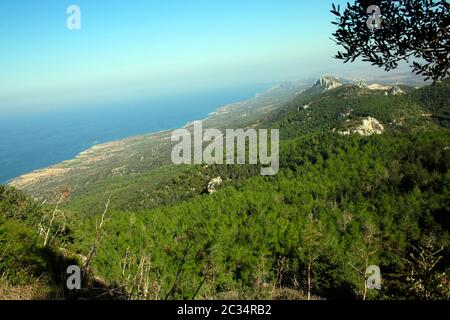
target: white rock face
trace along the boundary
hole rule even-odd
[[[213,179],[208,183],[207,190],[209,194],[211,194],[217,191],[217,187],[219,187],[221,185],[223,181],[221,177],[218,177]]]
[[[374,83],[376,84],[371,84],[367,86],[368,89],[373,90],[389,90],[393,87],[392,86],[388,86],[379,84]]]
[[[356,129],[356,133],[357,133],[363,136],[369,136],[375,134],[381,134],[384,132],[384,128],[382,124],[376,119],[371,117],[367,117],[369,118],[364,119],[362,124]]]
[[[369,88],[367,84],[361,81],[360,81],[356,83],[355,82],[355,86],[361,89],[367,89]]]
[[[303,105],[299,107],[298,110],[300,111],[301,110],[305,110],[311,107],[308,105]]]
[[[396,86],[390,86],[378,84],[371,84],[366,87],[370,90],[380,90],[385,91],[384,94],[384,95],[388,96],[389,95],[401,95],[406,94],[400,87]]]
[[[315,87],[319,88],[322,90],[326,91],[334,89],[343,85],[339,80],[334,77],[330,76],[326,76],[319,79],[314,86]]]
[[[406,93],[400,88],[396,86],[395,86],[390,89],[389,89],[387,93],[384,94],[388,95],[402,95]]]
[[[370,117],[366,117],[368,118],[363,119],[361,125],[355,128],[345,131],[340,131],[339,134],[343,135],[358,134],[362,136],[370,136],[374,134],[382,134],[384,131],[384,127],[377,119]]]

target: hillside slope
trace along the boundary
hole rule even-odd
[[[151,175],[153,180],[152,170],[170,164],[170,155],[173,144],[170,140],[171,131],[165,131],[130,138],[95,146],[79,154],[75,159],[66,161],[62,163],[26,174],[13,180],[10,185],[18,188],[34,198],[51,202],[55,202],[61,189],[69,188],[71,195],[90,192],[92,183],[101,186],[107,184],[118,184],[121,177],[133,177],[140,174]],[[257,95],[252,99],[231,104],[220,108],[203,121],[204,128],[212,127],[222,129],[253,124],[297,95],[307,86],[301,82],[279,84],[264,92]],[[130,181],[125,179],[128,186]]]
[[[111,201],[91,270],[110,286],[120,288],[132,299],[200,299],[233,298],[258,299],[305,298],[309,293],[323,298],[432,299],[449,299],[450,233],[448,219],[450,204],[450,131],[445,121],[450,83],[446,81],[436,86],[417,89],[402,86],[402,94],[389,94],[390,88],[370,88],[360,85],[343,84],[323,91],[296,93],[289,101],[267,111],[263,116],[250,119],[246,126],[279,128],[282,139],[280,147],[280,172],[274,177],[259,177],[259,166],[180,166],[166,165],[139,173],[113,177],[90,183],[71,195],[62,209],[70,218],[66,225],[68,237],[56,236],[53,241],[73,253],[84,255],[91,250],[98,229],[98,220],[109,197]],[[364,291],[364,279],[361,274],[368,264],[377,265],[382,269],[383,282],[381,290]],[[210,178],[219,177],[225,182],[211,196],[202,192]],[[360,130],[368,122],[378,130]],[[140,277],[146,277],[147,289],[141,286]]]
[[[351,85],[344,85],[316,95],[300,95],[275,113],[264,124],[279,128],[284,138],[281,144],[281,169],[278,175],[271,177],[254,176],[237,183],[226,184],[212,195],[199,195],[174,204],[161,205],[151,209],[111,210],[105,232],[105,240],[94,263],[95,270],[111,283],[120,285],[124,280],[120,261],[127,257],[136,264],[143,258],[151,260],[151,268],[147,275],[157,290],[150,292],[153,298],[246,298],[269,299],[306,297],[308,282],[312,283],[311,293],[326,298],[362,298],[364,294],[364,280],[357,270],[364,270],[366,258],[368,263],[380,266],[383,274],[382,291],[370,290],[368,298],[387,299],[448,299],[449,245],[449,204],[450,130],[426,114],[428,108],[417,97],[413,88],[403,95],[385,95],[383,90],[376,91]],[[356,133],[342,136],[338,131],[359,125],[359,119],[367,117],[378,119],[383,126],[382,134],[363,135]],[[86,215],[76,228],[80,247],[93,233],[95,216]],[[189,188],[189,177],[205,175],[205,167],[195,167],[186,178],[176,182],[179,192]],[[439,262],[426,272],[418,256],[429,257],[441,247]],[[216,168],[215,174],[225,178],[231,169],[225,166]],[[446,84],[439,87],[443,98],[450,87]],[[437,90],[433,87],[419,90]],[[434,101],[438,105],[446,101]]]

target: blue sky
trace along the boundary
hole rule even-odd
[[[0,8],[0,111],[13,108],[37,108],[53,104],[70,105],[100,100],[185,92],[245,84],[282,81],[299,78],[315,73],[324,73],[335,70],[340,63],[331,58],[337,49],[330,39],[333,28],[329,11],[332,1],[267,0],[157,0],[135,0],[131,1],[113,0],[58,0],[1,0]],[[82,30],[70,31],[66,28],[66,9],[71,3],[81,7]]]

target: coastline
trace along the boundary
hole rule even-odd
[[[70,186],[76,193],[92,183],[119,176],[124,176],[148,172],[158,167],[170,164],[170,151],[173,145],[170,139],[171,131],[180,128],[189,128],[194,121],[203,121],[203,128],[213,127],[220,129],[251,126],[258,122],[268,114],[289,101],[305,89],[310,86],[310,82],[299,82],[280,85],[275,85],[255,93],[248,99],[239,99],[235,102],[222,105],[218,107],[204,117],[187,121],[184,126],[152,132],[94,145],[80,152],[73,158],[23,174],[11,180],[6,184],[17,188],[36,198],[47,199],[57,188]]]
[[[42,180],[58,177],[69,173],[74,165],[84,166],[90,163],[100,161],[112,156],[119,151],[123,150],[121,146],[134,143],[138,140],[144,140],[158,138],[162,141],[165,139],[170,139],[170,135],[172,131],[179,128],[172,128],[151,132],[138,135],[134,135],[117,140],[113,140],[108,142],[96,144],[78,153],[75,157],[41,168],[34,170],[11,179],[4,184],[20,189],[24,189]],[[203,121],[205,122],[213,120],[217,117],[228,113],[227,109],[235,107],[241,104],[252,100],[265,93],[266,91],[255,94],[252,98],[235,102],[220,106],[210,113],[203,119],[195,119],[187,122],[180,128],[187,128],[192,125],[194,121]]]

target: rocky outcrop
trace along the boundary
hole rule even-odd
[[[400,88],[401,87],[395,86],[391,88],[384,94],[387,95],[394,95],[392,96],[398,95],[402,95],[406,93]]]
[[[355,86],[361,89],[367,89],[369,88],[367,84],[361,81],[358,82],[357,83],[356,81]]]
[[[388,90],[392,88],[392,86],[383,85],[381,84],[374,83],[369,85],[366,87],[370,90],[380,90],[384,91]]]
[[[343,85],[337,78],[330,76],[327,76],[320,78],[316,83],[313,88],[318,89],[321,91],[326,91],[334,89],[339,87]]]
[[[310,108],[310,105],[306,104],[307,105],[302,105],[296,109],[299,111],[304,110],[306,110]]]
[[[375,84],[365,85],[364,89],[375,90],[384,91],[384,95],[388,96],[389,95],[400,95],[405,94],[405,90],[404,92],[399,86],[392,86],[379,84],[373,83]],[[354,85],[357,86],[361,88],[363,88],[358,83]]]
[[[339,131],[338,133],[342,135],[358,134],[362,136],[370,136],[374,134],[382,134],[384,131],[384,126],[376,119],[371,117],[367,117],[367,118],[361,120],[361,121],[360,125],[345,131]]]
[[[220,176],[218,177],[213,179],[208,183],[207,188],[206,190],[208,194],[211,194],[217,191],[217,188],[221,185],[223,181],[221,177]]]

